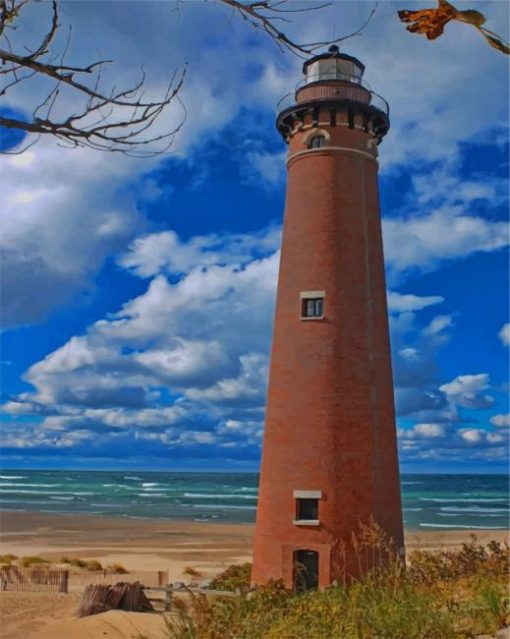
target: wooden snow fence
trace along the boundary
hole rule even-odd
[[[10,565],[0,567],[0,591],[7,591],[30,592],[53,592],[68,593],[69,571],[62,569],[36,568],[28,569],[22,569],[17,566]]]
[[[124,583],[131,583],[140,582],[146,587],[159,586],[163,586],[168,583],[169,575],[168,570],[163,571],[145,570],[129,571],[129,573],[121,574],[105,570],[103,571],[89,571],[71,572],[69,579],[69,584],[71,591],[79,591],[90,585],[115,585],[121,581]]]
[[[143,586],[138,583],[118,583],[115,585],[91,585],[86,588],[83,594],[79,605],[75,614],[78,618],[101,613],[114,609],[127,611],[146,612],[153,612],[154,608],[144,593]]]

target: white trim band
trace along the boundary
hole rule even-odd
[[[322,491],[312,490],[293,490],[293,497],[296,499],[300,498],[305,499],[322,499]]]
[[[325,291],[304,291],[300,293],[300,299],[317,299],[324,298],[325,296]]]
[[[301,151],[299,151],[289,156],[286,163],[288,168],[292,161],[307,154],[326,154],[330,152],[336,152],[334,153],[345,152],[349,152],[359,154],[372,160],[378,165],[378,161],[372,154],[362,150],[349,147],[325,146],[315,149],[308,149]]]

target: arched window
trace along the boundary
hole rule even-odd
[[[308,144],[308,148],[311,149],[320,148],[326,146],[326,137],[323,135],[318,134],[320,135],[316,135],[311,138]]]
[[[319,554],[315,550],[296,550],[293,555],[294,563],[294,588],[299,592],[317,588],[319,579]]]

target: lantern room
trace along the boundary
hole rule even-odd
[[[357,84],[361,84],[363,74],[365,67],[358,59],[348,55],[340,53],[338,46],[334,45],[329,48],[328,52],[316,56],[305,62],[303,66],[303,73],[305,74],[306,84],[316,82],[340,80]]]

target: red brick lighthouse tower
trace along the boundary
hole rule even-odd
[[[343,565],[338,556],[341,540],[349,542],[352,532],[372,518],[403,548],[403,536],[393,392],[379,202],[377,148],[389,128],[388,103],[368,89],[362,79],[364,64],[332,47],[327,53],[313,57],[304,64],[305,79],[299,84],[291,105],[279,112],[276,125],[288,145],[288,180],[269,384],[254,551],[253,582],[260,585],[273,578],[298,587],[323,587],[357,569],[355,565]]]

